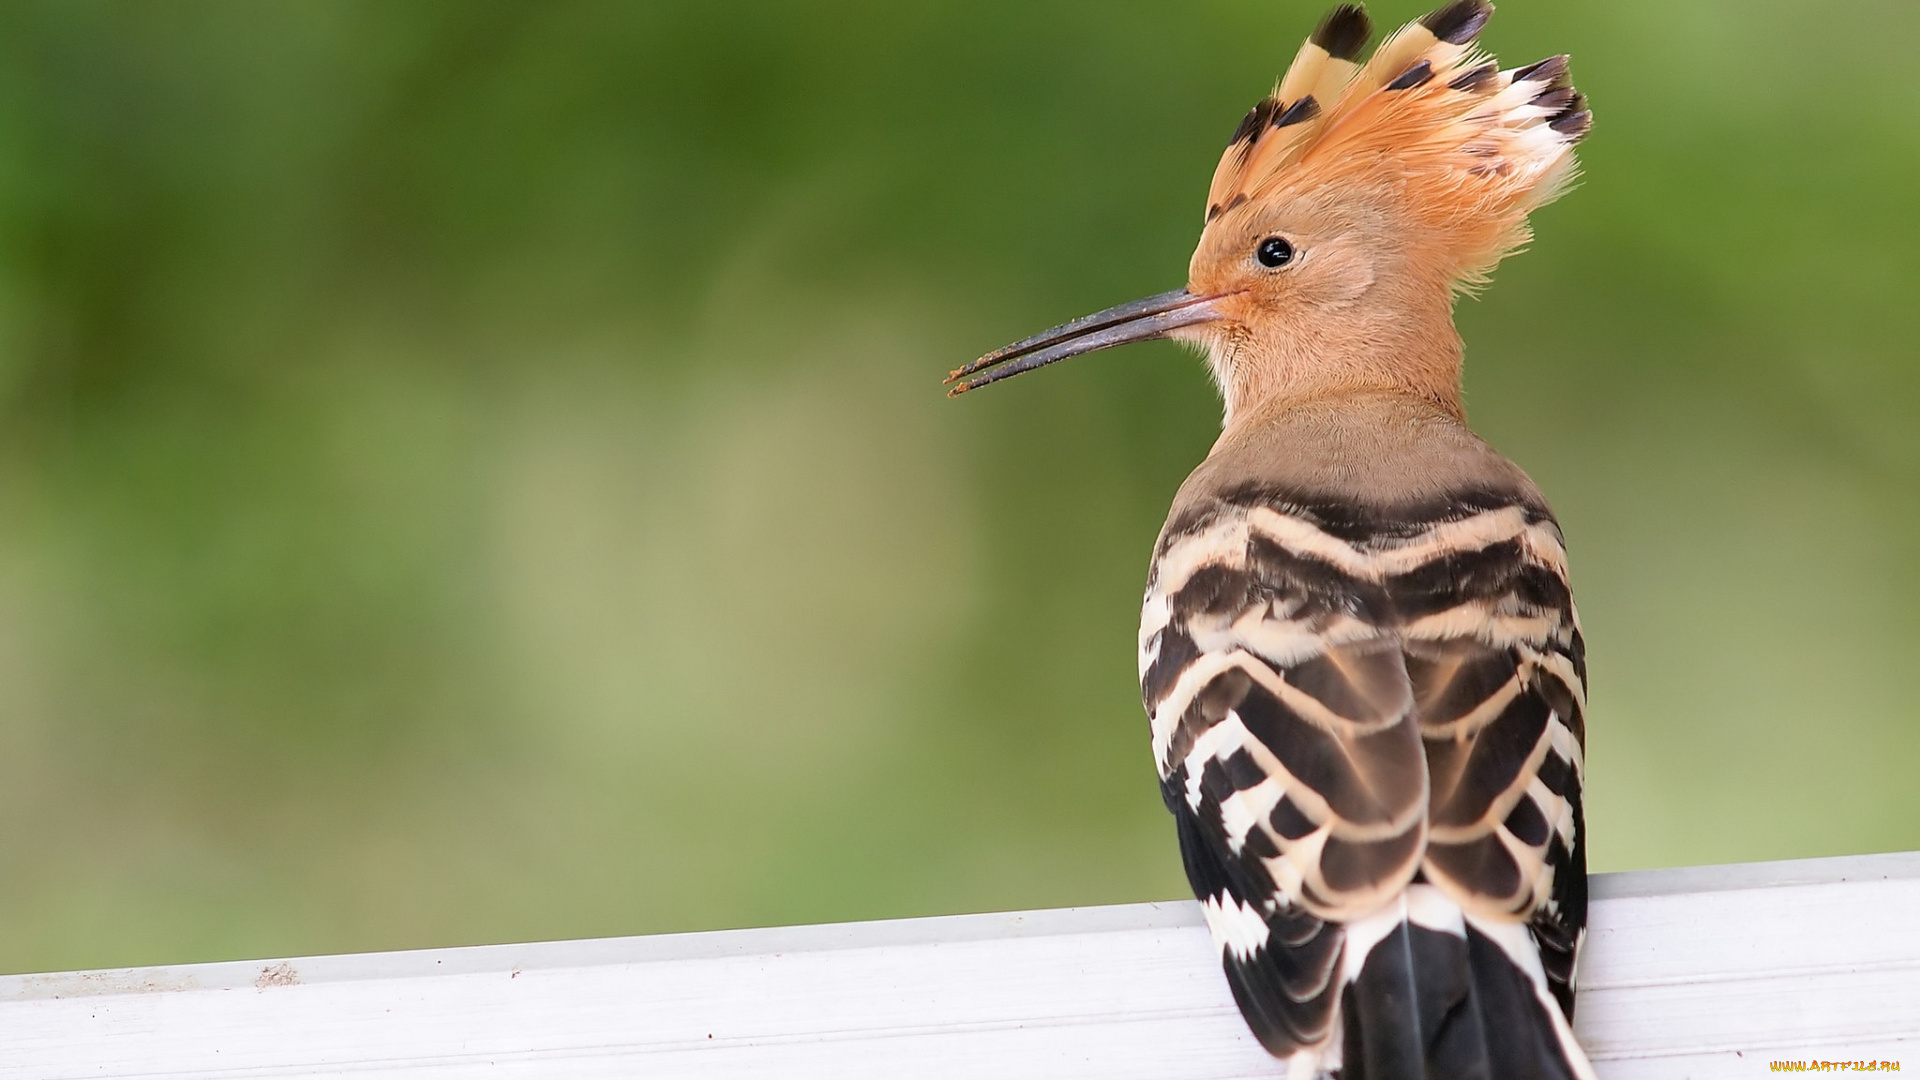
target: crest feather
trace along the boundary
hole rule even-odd
[[[1244,205],[1343,183],[1363,182],[1387,169],[1401,185],[1413,223],[1426,226],[1449,252],[1457,287],[1473,288],[1499,259],[1528,240],[1526,215],[1561,192],[1573,175],[1572,147],[1587,135],[1592,123],[1585,98],[1572,89],[1564,55],[1505,71],[1473,44],[1494,10],[1489,0],[1455,0],[1391,34],[1362,66],[1357,61],[1372,28],[1359,4],[1334,7],[1305,44],[1275,91],[1247,113],[1216,169],[1208,200],[1208,224]]]

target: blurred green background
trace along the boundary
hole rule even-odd
[[[1184,893],[1135,691],[1133,635],[1147,552],[1173,490],[1216,433],[1218,409],[1198,361],[1165,344],[1100,355],[953,403],[937,384],[956,362],[1068,316],[1181,284],[1216,154],[1321,12],[1318,0],[641,3],[323,2],[59,3],[0,6],[0,970],[42,970],[1128,901]],[[1508,2],[1484,39],[1510,64],[1568,50],[1598,115],[1582,189],[1538,216],[1539,242],[1462,311],[1474,421],[1551,493],[1570,536],[1592,660],[1589,826],[1597,870],[1920,848],[1914,651],[1920,647],[1919,85],[1910,56],[1920,4],[1874,0],[1839,9],[1782,0]]]

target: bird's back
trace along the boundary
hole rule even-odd
[[[1345,1079],[1591,1077],[1570,1030],[1574,960],[1586,918],[1580,784],[1583,769],[1584,659],[1559,530],[1534,484],[1441,404],[1387,391],[1272,404],[1238,420],[1182,488],[1156,546],[1142,618],[1139,667],[1166,804],[1176,817],[1187,874],[1204,906],[1237,1002],[1267,1049],[1295,1059],[1295,1079],[1337,1069]]]

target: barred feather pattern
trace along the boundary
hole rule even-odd
[[[1386,1043],[1355,1043],[1380,966],[1437,950],[1414,997],[1428,998],[1433,972],[1469,971],[1474,993],[1498,998],[1482,968],[1504,964],[1511,1000],[1540,1034],[1464,1034],[1435,1018],[1459,1045],[1415,1049],[1480,1062],[1457,1076],[1592,1075],[1568,1028],[1586,905],[1581,796],[1585,701],[1584,652],[1559,529],[1547,510],[1505,494],[1465,491],[1421,505],[1374,507],[1248,488],[1218,496],[1170,522],[1156,549],[1140,626],[1140,675],[1165,802],[1176,818],[1187,873],[1204,910],[1236,1000],[1261,1043],[1278,1056],[1295,1055],[1295,1078],[1337,1068],[1343,1058]],[[1426,1074],[1349,1061],[1346,1077]],[[1465,1000],[1468,990],[1440,990],[1437,1000]],[[1410,1026],[1398,1015],[1378,1026]]]

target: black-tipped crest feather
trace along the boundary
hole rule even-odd
[[[1311,42],[1323,49],[1334,59],[1349,61],[1357,59],[1371,37],[1372,23],[1363,6],[1355,4],[1339,4],[1324,17],[1311,36]]]
[[[1537,81],[1544,82],[1550,87],[1568,86],[1570,65],[1570,58],[1563,54],[1549,57],[1516,70],[1513,75],[1513,82]]]
[[[1457,0],[1422,17],[1419,22],[1438,39],[1449,44],[1462,45],[1472,41],[1484,27],[1493,14],[1493,5],[1487,0]]]
[[[1229,141],[1230,146],[1251,142],[1272,118],[1279,104],[1270,97],[1262,100],[1249,110],[1235,130]]]
[[[1311,119],[1320,114],[1319,104],[1311,95],[1300,99],[1273,120],[1272,125],[1275,129],[1285,128]]]
[[[1547,90],[1537,95],[1530,100],[1529,104],[1548,111],[1549,115],[1556,116],[1560,115],[1577,95],[1569,86]]]
[[[1430,61],[1421,60],[1386,85],[1385,89],[1389,91],[1400,91],[1415,88],[1425,84],[1433,78],[1433,69]]]
[[[1477,92],[1485,88],[1498,74],[1498,64],[1490,61],[1469,70],[1450,81],[1448,85],[1451,90],[1466,92]]]
[[[1551,121],[1549,127],[1576,142],[1583,139],[1590,133],[1592,126],[1592,116],[1590,112],[1582,110],[1565,114]]]

